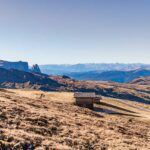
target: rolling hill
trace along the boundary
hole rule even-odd
[[[113,82],[103,81],[81,81],[72,79],[66,76],[49,76],[44,74],[38,73],[33,73],[16,70],[13,69],[9,70],[1,68],[0,69],[0,88],[6,88],[21,89],[19,88],[28,89],[34,89],[46,91],[58,91],[77,92],[75,91],[82,92],[96,92],[96,93],[104,96],[117,98],[121,99],[128,100],[136,101],[148,104],[150,103],[150,85],[146,85],[128,84],[121,84]]]
[[[60,88],[61,84],[58,84],[57,81],[55,81],[49,78],[47,75],[41,74],[32,73],[18,70],[12,69],[6,70],[8,69],[0,68],[0,87],[3,88],[28,88],[32,89],[49,90],[56,90],[59,86]]]
[[[137,78],[141,77],[150,76],[150,70],[148,69],[136,69],[138,70],[124,71],[107,71],[103,72],[95,71],[80,73],[75,73],[65,74],[75,79],[82,80],[86,80],[103,81],[111,81],[115,82],[126,83],[131,81]]]
[[[144,85],[150,85],[150,76],[146,77],[143,77],[135,79],[129,83],[133,84]]]
[[[90,92],[94,92],[101,95],[108,97],[118,98],[119,99],[124,100],[128,100],[135,101],[147,104],[150,104],[150,86],[149,84],[147,85],[128,84],[122,84],[113,82],[103,81],[84,81],[76,80],[69,78],[68,78],[61,76],[51,76],[50,78],[56,81],[60,84],[66,85],[64,86],[66,87],[62,86],[59,90],[61,89],[61,91],[67,91]]]

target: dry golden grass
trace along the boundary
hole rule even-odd
[[[73,93],[71,92],[45,92],[41,91],[29,90],[23,90],[17,89],[19,90],[14,90],[10,89],[12,90],[8,90],[11,91],[15,92],[16,95],[30,98],[37,99],[49,99],[47,100],[57,102],[68,103],[73,103],[75,101],[73,97]]]
[[[88,109],[78,107],[73,104],[74,102],[73,93],[61,92],[43,92],[39,91],[19,90],[2,90],[0,93],[0,148],[3,149],[13,148],[20,149],[32,149],[43,150],[47,149],[70,150],[88,150],[86,149],[93,150],[101,149],[104,150],[127,150],[129,149],[146,150],[150,149],[150,121],[148,115],[150,115],[145,105],[127,101],[127,103],[122,103],[122,101],[116,99],[108,98],[103,97],[101,104],[95,104],[95,112]],[[115,114],[108,114],[100,112],[104,110],[110,110]]]
[[[150,119],[150,105],[144,104],[142,103],[134,102],[127,100],[123,100],[123,101],[119,99],[114,98],[102,97],[101,103],[100,105],[96,105],[96,107],[103,109],[108,109],[117,113],[124,113],[128,115],[139,116],[139,119]],[[69,103],[73,104],[75,101],[74,97],[72,92],[46,92],[30,90],[11,90],[9,91],[14,91],[18,96],[22,96],[35,99],[40,99],[40,98],[44,99],[48,99],[49,101],[65,103]],[[102,104],[103,102],[103,106]]]

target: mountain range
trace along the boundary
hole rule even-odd
[[[52,65],[40,65],[40,68],[43,73],[51,75],[60,75],[72,73],[81,73],[95,71],[101,72],[108,71],[126,71],[140,69],[145,69],[150,68],[150,64],[141,64],[139,63],[135,64],[131,64],[115,63],[87,63],[85,64],[77,64],[71,65],[67,64],[61,65],[56,64]]]
[[[137,78],[141,77],[150,76],[150,65],[148,64],[127,64],[115,63],[105,64],[107,63],[97,64],[92,63],[90,64],[84,64],[66,65],[41,65],[40,68],[43,73],[51,75],[65,75],[78,80],[85,80],[104,81],[111,81],[115,82],[126,83],[131,81]]]
[[[22,89],[33,89],[45,91],[54,91],[75,92],[94,92],[101,95],[109,97],[119,98],[120,99],[130,99],[128,100],[136,101],[149,104],[150,102],[149,84],[146,84],[141,86],[139,82],[139,85],[137,80],[136,84],[134,84],[135,80],[129,84],[121,84],[113,82],[103,81],[85,81],[75,80],[70,78],[66,76],[51,76],[39,73],[28,72],[12,69],[8,69],[0,68],[0,88]],[[146,83],[146,78],[145,81]]]
[[[150,69],[136,69],[138,70],[124,71],[105,71],[103,72],[99,71],[95,71],[79,73],[71,73],[65,74],[75,79],[82,80],[86,80],[103,81],[110,81],[123,83],[127,83],[137,78],[142,77],[150,76]]]
[[[78,80],[85,80],[104,81],[110,81],[122,83],[126,83],[131,81],[137,78],[142,77],[150,76],[150,65],[148,64],[123,64],[119,63],[111,64],[104,64],[106,63],[100,64],[85,64],[65,65],[44,65],[40,66],[36,64],[31,67],[28,64],[28,62],[19,61],[17,62],[12,62],[1,60],[0,61],[0,68],[8,69],[14,69],[27,72],[34,73],[38,73],[40,74],[41,72],[48,75],[65,75]]]

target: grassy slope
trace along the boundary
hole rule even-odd
[[[123,104],[120,100],[109,98],[103,97],[102,104],[95,104],[95,111],[93,111],[75,106],[73,104],[74,100],[73,97],[73,93],[64,93],[32,91],[18,90],[2,90],[0,93],[0,136],[1,138],[0,143],[0,147],[15,147],[19,149],[22,147],[34,147],[37,149],[45,149],[47,146],[51,149],[57,148],[58,149],[100,149],[106,149],[108,148],[114,150],[121,149],[123,150],[131,148],[134,149],[146,149],[150,148],[150,121],[149,119],[150,113],[147,109],[146,105],[129,101]],[[112,110],[114,114],[110,115],[100,112],[104,110]]]

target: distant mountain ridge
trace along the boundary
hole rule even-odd
[[[111,81],[115,82],[126,83],[131,81],[137,78],[141,77],[150,76],[150,65],[146,64],[118,64],[120,63],[112,64],[104,64],[106,63],[100,64],[85,64],[65,65],[44,65],[39,67],[37,64],[33,65],[33,67],[29,67],[28,62],[19,61],[17,62],[12,62],[1,60],[0,61],[0,68],[9,69],[7,70],[13,69],[27,72],[39,74],[44,73],[50,75],[65,75],[71,77],[75,79],[81,80],[85,80],[104,81]]]
[[[54,75],[62,75],[68,73],[79,73],[94,71],[98,71],[100,72],[116,70],[119,71],[126,71],[138,69],[145,69],[150,68],[150,64],[139,64],[141,63],[131,64],[115,63],[87,63],[85,64],[76,64],[72,65],[66,64],[66,65],[64,64],[60,65],[56,64],[48,65],[40,65],[40,68],[42,72],[47,74]]]
[[[150,69],[136,69],[138,70],[124,71],[107,71],[103,72],[95,71],[80,73],[75,73],[65,74],[75,79],[82,80],[86,80],[103,81],[111,81],[115,82],[126,83],[131,81],[137,78],[141,77],[145,77],[150,76]]]
[[[131,81],[137,78],[141,77],[150,76],[150,64],[142,64],[138,63],[134,64],[113,63],[86,63],[88,64],[83,64],[65,65],[41,65],[40,67],[42,72],[46,74],[53,75],[65,75],[78,80],[85,80],[104,81],[110,81],[122,83],[126,83]]]

